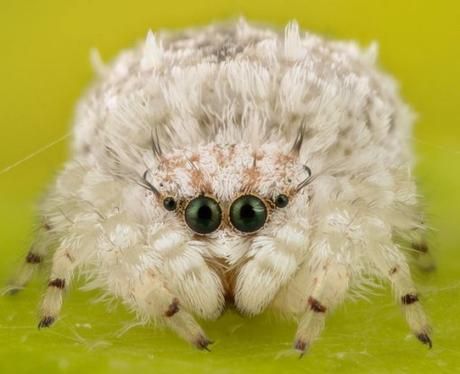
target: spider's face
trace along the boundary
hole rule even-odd
[[[175,216],[176,223],[182,226],[194,236],[201,236],[209,238],[216,238],[254,235],[270,227],[272,220],[279,226],[289,219],[289,212],[298,211],[299,205],[305,205],[307,198],[299,186],[311,175],[309,169],[301,163],[293,152],[285,152],[279,144],[271,143],[265,144],[255,149],[247,144],[220,145],[211,143],[200,147],[195,151],[179,150],[162,156],[157,171],[151,175],[146,174],[146,179],[157,190],[156,197],[164,210]]]
[[[263,310],[276,293],[280,280],[293,275],[304,254],[304,249],[308,242],[308,188],[304,188],[310,179],[310,170],[298,160],[297,152],[285,151],[288,145],[267,143],[255,149],[247,144],[220,145],[211,143],[193,151],[185,149],[162,155],[155,173],[144,174],[145,182],[153,192],[154,210],[163,216],[156,216],[168,230],[158,251],[175,259],[174,264],[187,267],[187,271],[202,280],[206,286],[199,292],[214,292],[206,304],[199,304],[198,290],[202,287],[190,281],[178,281],[177,292],[188,301],[189,307],[206,317],[220,315],[225,300],[233,302],[240,311],[250,314],[257,314]],[[267,259],[269,253],[277,253],[274,264]],[[268,285],[259,278],[276,277]],[[171,244],[165,250],[165,241]],[[201,263],[201,271],[196,267]]]

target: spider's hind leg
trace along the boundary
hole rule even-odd
[[[386,246],[381,246],[379,251],[373,251],[372,260],[381,273],[391,284],[398,303],[400,304],[407,323],[417,339],[430,348],[432,347],[432,342],[430,337],[431,329],[427,317],[419,300],[419,296],[411,278],[409,267],[406,259],[397,246],[388,245]]]
[[[48,254],[50,249],[53,245],[53,241],[51,232],[51,227],[47,224],[42,224],[38,229],[36,236],[33,243],[20,266],[12,278],[8,281],[4,291],[5,294],[13,295],[25,288],[25,287],[37,272],[40,268]]]
[[[429,248],[429,244],[428,244],[426,239],[421,235],[411,241],[412,254],[415,260],[415,263],[418,268],[419,269],[425,272],[431,272],[436,270],[436,263],[434,258]]]
[[[415,223],[406,236],[408,245],[414,262],[418,269],[424,272],[430,272],[436,270],[436,263],[429,246],[428,239],[429,228],[426,224],[425,215],[422,209],[418,207],[418,211],[416,214]]]
[[[406,252],[409,263],[413,264],[419,270],[423,272],[431,272],[436,270],[436,262],[429,245],[427,238],[427,234],[425,229],[420,227],[416,227],[393,235],[393,240]]]

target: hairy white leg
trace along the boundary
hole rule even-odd
[[[27,284],[50,253],[56,249],[56,239],[61,236],[65,235],[73,225],[72,218],[78,210],[74,208],[82,206],[80,199],[72,193],[80,188],[85,174],[84,169],[79,163],[71,163],[66,166],[65,171],[61,174],[55,185],[41,205],[40,209],[41,213],[41,224],[37,231],[32,245],[29,250],[24,262],[16,274],[11,280],[7,289],[11,293],[15,293]],[[87,211],[89,207],[85,207]]]
[[[38,326],[39,328],[48,327],[54,322],[59,315],[62,305],[63,294],[65,290],[69,286],[71,278],[77,263],[73,253],[71,253],[67,247],[61,246],[56,251],[53,256],[51,269],[46,291],[41,306],[40,311],[41,319]]]
[[[213,342],[207,338],[205,333],[190,313],[186,311],[179,298],[174,295],[166,288],[165,283],[158,274],[148,271],[146,275],[146,281],[139,281],[134,288],[134,296],[136,300],[134,307],[139,310],[150,319],[163,321],[171,330],[177,333],[180,337],[194,345],[198,348],[208,350],[207,346]],[[132,301],[130,296],[132,292],[125,292],[125,300],[129,303]]]
[[[38,229],[37,235],[24,260],[24,261],[19,268],[16,273],[8,283],[5,291],[10,294],[14,294],[23,289],[32,278],[44,260],[49,251],[49,247],[53,245],[51,236],[49,232],[50,228],[46,223]]]
[[[427,344],[431,349],[432,343],[430,336],[431,329],[424,311],[419,301],[417,292],[411,277],[408,264],[404,256],[399,249],[399,248],[392,244],[387,245],[381,245],[379,249],[373,250],[370,256],[376,266],[384,277],[390,281],[395,295],[398,302],[401,306],[406,320],[410,328],[415,335],[422,343]]]
[[[263,236],[259,236],[254,239],[248,254],[249,260],[242,268],[237,278],[235,297],[235,303],[238,309],[246,313],[254,315],[259,313],[264,310],[273,299],[281,287],[289,281],[298,269],[299,265],[302,261],[305,253],[305,249],[308,243],[304,228],[298,224],[291,223],[284,226],[279,229],[274,237]]]
[[[303,355],[308,348],[318,337],[324,328],[326,316],[330,312],[338,305],[342,302],[349,287],[349,273],[347,267],[331,259],[324,259],[313,264],[312,262],[307,266],[310,273],[309,278],[309,284],[306,288],[310,290],[307,299],[304,312],[301,318],[297,329],[294,346]]]
[[[144,235],[148,228],[140,228],[136,225],[121,224],[126,220],[121,216],[113,216],[102,225],[104,234],[100,236],[100,240],[93,245],[97,255],[89,261],[88,272],[93,276],[91,282],[86,285],[86,289],[99,288],[105,288],[112,294],[118,296],[132,309],[136,311],[147,320],[156,320],[163,322],[180,336],[200,349],[206,349],[211,342],[188,310],[189,303],[189,299],[184,300],[176,282],[183,280],[188,283],[188,287],[199,286],[194,292],[200,292],[200,288],[204,287],[208,274],[201,274],[200,279],[187,279],[195,273],[186,271],[190,269],[200,272],[206,271],[199,266],[199,261],[189,262],[181,256],[187,255],[191,256],[199,254],[192,253],[191,248],[185,249],[180,235],[168,232],[163,226],[153,227],[152,232],[147,235],[148,239],[146,244]],[[174,259],[182,265],[174,269]],[[208,283],[210,290],[208,294],[213,292],[212,283]],[[197,268],[188,268],[194,264]],[[170,273],[175,269],[177,274]],[[173,265],[167,262],[173,260]],[[203,293],[198,295],[203,299]],[[216,299],[211,301],[216,304]]]

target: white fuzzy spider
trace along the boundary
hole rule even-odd
[[[300,319],[294,345],[302,354],[320,334],[327,314],[352,293],[363,293],[373,279],[388,279],[410,327],[419,340],[431,347],[430,330],[412,281],[403,248],[405,241],[421,252],[426,250],[421,233],[424,229],[411,170],[412,156],[410,145],[412,114],[399,97],[395,82],[375,67],[376,47],[363,51],[354,43],[329,41],[308,33],[301,35],[296,23],[288,24],[283,35],[274,29],[252,26],[241,20],[235,23],[214,25],[204,28],[147,36],[146,41],[134,49],[123,52],[109,67],[97,62],[99,78],[79,104],[74,131],[73,154],[40,208],[41,228],[23,266],[11,285],[11,291],[22,288],[45,257],[53,252],[48,287],[42,303],[40,327],[49,327],[59,315],[63,293],[78,268],[88,279],[87,288],[99,288],[119,298],[143,320],[159,320],[201,349],[211,342],[193,317],[216,318],[232,303],[243,314],[257,315],[269,307]]]

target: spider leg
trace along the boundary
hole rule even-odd
[[[429,248],[428,242],[426,238],[426,233],[428,229],[425,223],[424,213],[420,211],[419,215],[420,215],[416,225],[410,230],[409,229],[410,246],[413,251],[412,252],[415,258],[415,263],[419,269],[425,272],[430,272],[436,270],[436,263],[434,258]]]
[[[345,266],[332,261],[326,261],[317,263],[310,276],[308,288],[310,291],[307,300],[306,306],[299,322],[295,338],[294,348],[300,352],[301,357],[318,337],[322,331],[324,327],[327,314],[343,301],[349,286],[349,275]]]
[[[421,342],[431,348],[432,343],[430,336],[431,330],[425,313],[419,300],[419,297],[411,277],[409,267],[405,258],[399,249],[394,246],[381,246],[381,250],[372,252],[374,253],[371,257],[375,265],[386,279],[391,283],[393,289],[398,303],[400,304],[407,323],[414,334]]]
[[[148,317],[155,319],[159,319],[164,322],[167,326],[183,339],[189,342],[199,349],[209,350],[208,345],[213,343],[207,337],[204,331],[189,312],[184,308],[179,299],[175,296],[165,287],[163,282],[156,276],[151,276],[147,287],[144,285],[136,287],[135,296],[137,300],[136,306],[142,308],[142,312],[148,315]]]
[[[30,248],[21,265],[14,275],[9,281],[5,289],[5,293],[12,295],[16,294],[26,286],[43,263],[45,258],[49,252],[49,248],[53,245],[51,235],[49,232],[51,228],[47,225],[44,225],[39,228],[38,232],[33,244]]]
[[[68,248],[62,246],[53,254],[52,264],[46,292],[42,301],[40,311],[41,319],[38,325],[39,328],[49,327],[56,320],[59,315],[62,305],[64,291],[68,288],[71,279],[76,266],[76,260],[73,253],[70,252]]]
[[[423,237],[419,237],[419,238],[412,240],[411,247],[414,251],[415,258],[417,267],[421,270],[426,272],[430,272],[436,270],[436,264],[434,259],[429,248],[427,241]]]

